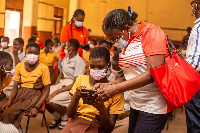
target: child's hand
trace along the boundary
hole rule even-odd
[[[49,101],[58,94],[57,93],[56,91],[54,92],[50,95],[48,97],[46,100],[46,103],[49,104]]]
[[[9,102],[5,104],[2,108],[2,112],[3,112],[12,104]]]
[[[81,97],[86,97],[87,99],[90,95],[89,92],[83,92],[82,93],[81,88],[86,88],[82,86],[81,86],[77,88],[75,93],[74,96],[78,99],[83,98]]]
[[[39,111],[35,108],[33,108],[30,112],[29,116],[30,115],[32,117],[36,117],[38,112]]]
[[[96,101],[94,97],[92,96],[91,96],[87,99],[89,103],[93,106],[99,111],[103,109],[105,109],[104,101]]]

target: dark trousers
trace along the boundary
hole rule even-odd
[[[200,90],[189,102],[185,104],[186,119],[187,127],[187,133],[200,133]]]
[[[169,113],[165,114],[154,114],[141,111],[137,110],[131,108],[130,110],[129,121],[129,133],[160,133],[164,128],[170,114]]]

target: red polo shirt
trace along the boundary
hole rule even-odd
[[[88,32],[86,28],[84,27],[77,28],[73,23],[70,23],[63,27],[61,31],[60,42],[67,42],[68,40],[73,38],[78,40],[80,43],[81,44],[87,44],[88,42]],[[65,55],[64,50],[65,49],[61,46],[60,50],[59,55],[61,59],[64,59]],[[80,47],[77,52],[80,54],[78,55],[82,57],[82,48]]]

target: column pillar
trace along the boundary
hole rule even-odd
[[[5,21],[5,8],[6,0],[0,0],[0,35],[4,35]]]
[[[28,40],[32,35],[32,34],[37,32],[37,25],[38,9],[38,0],[24,0],[23,18],[23,38],[25,42],[25,46],[28,42]]]

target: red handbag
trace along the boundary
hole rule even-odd
[[[172,54],[169,50],[169,54],[165,56],[165,63],[161,66],[156,68],[154,67],[150,67],[151,74],[153,78],[164,97],[167,105],[167,112],[169,112],[184,105],[185,104],[200,90],[200,75],[183,57],[176,48],[168,37],[167,38],[169,43],[173,49],[173,50]]]

